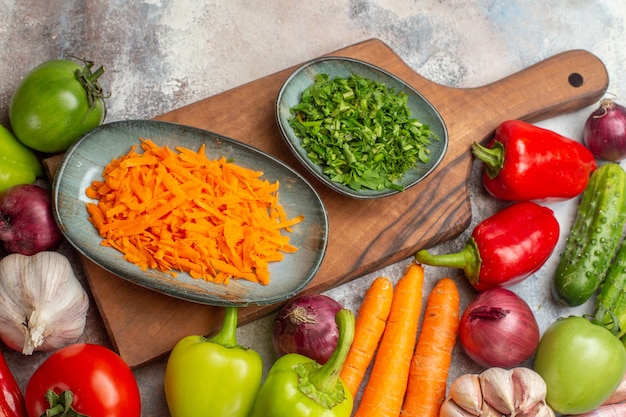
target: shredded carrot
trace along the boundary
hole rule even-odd
[[[375,357],[374,363],[359,406],[356,411],[354,417],[367,417],[371,416],[386,417],[397,417],[400,413],[407,385],[411,360],[416,343],[419,319],[421,312],[424,277],[424,268],[419,264],[411,263],[396,285],[389,315],[386,326]]]
[[[428,297],[420,334],[411,364],[407,389],[401,416],[416,417],[438,417],[441,406],[446,397],[447,380],[452,358],[452,353],[456,343],[460,317],[460,302],[458,289],[454,281],[449,278],[442,278],[437,283]]]
[[[386,277],[378,277],[371,284],[365,294],[364,299],[357,314],[354,339],[340,375],[341,379],[355,397],[371,362],[374,356],[383,333],[390,310],[393,297],[393,283]]]
[[[225,284],[232,278],[244,279],[265,285],[269,283],[269,263],[283,260],[283,253],[293,253],[298,249],[289,243],[289,237],[281,232],[292,232],[292,227],[303,220],[302,214],[289,219],[278,201],[278,182],[271,183],[261,178],[262,173],[229,162],[223,157],[213,160],[206,158],[204,144],[197,152],[181,147],[174,149],[159,146],[149,139],[141,139],[142,153],[138,153],[136,145],[126,154],[109,162],[103,170],[103,180],[96,180],[85,190],[86,196],[97,201],[87,203],[88,218],[103,239],[102,245],[112,247],[123,253],[126,260],[135,264],[144,270],[156,269],[176,276],[178,272],[188,272],[192,277]]]

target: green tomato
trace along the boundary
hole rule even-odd
[[[26,146],[39,151],[49,153],[63,151],[83,135],[103,122],[106,114],[106,108],[102,91],[97,81],[104,71],[102,67],[91,73],[92,62],[85,62],[83,66],[73,61],[60,59],[45,62],[35,68],[21,81],[13,95],[9,110],[10,123],[15,136]]]
[[[610,396],[620,383],[626,371],[626,350],[620,340],[604,327],[595,324],[583,317],[572,316],[556,320],[543,334],[535,354],[534,369],[545,380],[547,387],[546,402],[554,411],[565,415],[586,413],[596,408]]]

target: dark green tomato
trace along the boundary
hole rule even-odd
[[[620,340],[604,327],[595,324],[583,317],[573,316],[556,320],[546,331],[541,338],[535,355],[534,370],[542,376],[547,386],[546,402],[555,411],[565,415],[586,413],[596,408],[608,398],[620,383],[626,370],[626,350]]]
[[[25,145],[40,152],[53,153],[65,150],[85,133],[101,124],[105,120],[106,110],[102,90],[98,83],[98,79],[105,70],[101,67],[91,73],[92,62],[86,62],[82,65],[70,60],[60,59],[45,62],[35,68],[21,81],[13,95],[9,110],[10,123],[15,136]]]

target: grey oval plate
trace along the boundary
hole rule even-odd
[[[326,210],[319,196],[303,177],[280,161],[250,146],[208,131],[166,122],[140,120],[115,122],[103,125],[89,132],[68,150],[57,170],[53,183],[53,210],[55,218],[66,238],[78,251],[103,268],[133,283],[171,296],[203,304],[223,306],[267,305],[289,299],[301,291],[315,275],[323,259],[328,240],[328,222]],[[279,196],[280,202],[289,217],[304,214],[304,220],[293,228],[289,242],[299,249],[294,254],[286,254],[283,261],[270,264],[270,283],[265,286],[242,280],[231,280],[228,285],[215,284],[199,279],[194,279],[186,273],[179,273],[177,277],[155,270],[143,271],[138,267],[124,260],[121,253],[109,247],[101,246],[101,239],[93,225],[89,222],[85,205],[90,199],[85,196],[85,189],[96,179],[102,179],[103,168],[111,160],[128,152],[132,145],[140,145],[140,138],[149,138],[159,145],[180,146],[195,150],[204,142],[208,158],[226,157],[239,165],[264,172],[263,177],[271,182],[280,181]]]
[[[374,190],[362,189],[358,192],[349,187],[333,181],[324,173],[319,165],[314,163],[308,158],[307,153],[301,145],[301,140],[295,133],[288,120],[292,117],[290,109],[300,103],[303,91],[314,83],[317,74],[328,74],[330,78],[347,78],[353,74],[384,84],[389,88],[405,92],[408,96],[408,106],[413,116],[423,123],[428,124],[440,140],[433,140],[430,146],[430,160],[427,164],[419,163],[405,174],[397,183],[403,186],[404,190],[415,185],[425,178],[434,170],[444,157],[448,144],[448,136],[445,124],[440,115],[430,102],[417,91],[402,80],[386,71],[371,64],[355,59],[343,57],[324,57],[310,61],[293,72],[284,83],[279,92],[276,104],[276,115],[279,128],[289,147],[299,161],[315,176],[329,187],[339,193],[349,197],[360,199],[370,199],[388,196],[402,191],[392,189]]]

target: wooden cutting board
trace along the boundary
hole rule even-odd
[[[371,39],[328,54],[357,58],[382,67],[410,84],[427,98],[441,114],[449,133],[449,148],[440,166],[426,180],[403,193],[373,201],[354,200],[341,196],[326,188],[309,174],[290,153],[276,126],[274,108],[279,88],[296,66],[162,115],[156,118],[206,129],[248,143],[283,160],[306,176],[319,193],[328,211],[329,239],[326,255],[318,272],[306,292],[321,292],[411,256],[420,248],[429,247],[455,237],[471,223],[471,212],[467,185],[472,159],[470,148],[472,142],[486,140],[501,121],[514,118],[535,121],[565,113],[596,103],[606,91],[608,80],[606,68],[597,57],[583,50],[567,51],[503,79],[481,87],[468,89],[452,88],[434,83],[417,74],[380,40]],[[131,367],[137,367],[166,355],[181,337],[191,334],[210,334],[219,327],[223,312],[221,308],[196,304],[176,299],[139,287],[102,269],[85,258],[83,262],[89,285],[114,347]],[[249,322],[279,308],[275,306],[241,308],[240,323]],[[52,176],[60,160],[58,156],[44,162]]]

